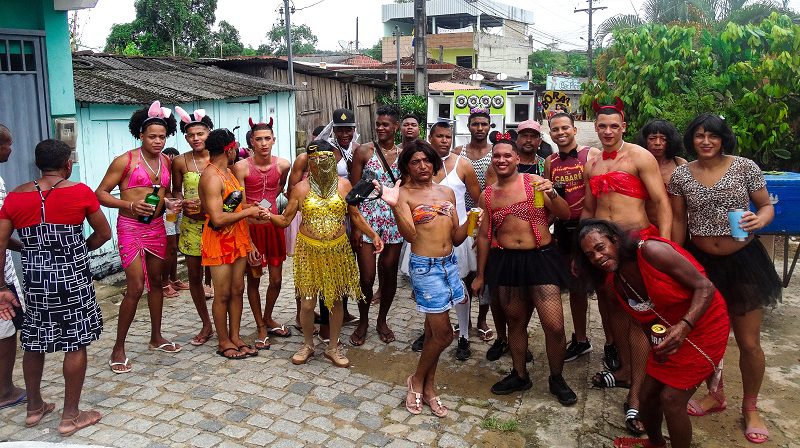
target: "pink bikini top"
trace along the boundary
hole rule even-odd
[[[534,194],[529,174],[522,174],[526,197],[526,201],[521,201],[499,209],[493,210],[491,206],[492,190],[492,186],[487,186],[484,192],[486,205],[491,219],[491,223],[488,234],[489,242],[491,247],[493,234],[502,224],[506,218],[510,215],[529,222],[535,237],[537,247],[541,245],[541,233],[539,232],[538,225],[547,226],[548,222],[547,210],[543,207],[537,208],[533,206],[534,200]],[[497,247],[501,247],[499,244],[495,243]]]
[[[592,194],[596,197],[612,191],[623,195],[643,200],[650,200],[649,195],[645,186],[639,177],[623,171],[612,171],[604,174],[593,176],[589,181]]]
[[[129,174],[127,185],[121,190],[124,190],[141,187],[151,187],[155,186],[146,167],[142,166],[142,161],[141,148],[139,148],[139,160],[135,167],[131,171],[132,155],[133,151],[128,151],[128,162],[123,173],[123,179]],[[170,163],[168,158],[161,153],[159,156],[159,166],[155,173],[159,176],[160,186],[169,188],[171,179],[170,172]]]

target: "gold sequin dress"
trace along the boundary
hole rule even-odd
[[[302,222],[301,226],[309,235],[298,232],[293,261],[294,277],[296,293],[299,297],[316,300],[321,297],[328,309],[332,308],[335,301],[346,295],[357,300],[363,299],[359,283],[359,273],[354,254],[349,243],[346,233],[342,231],[347,213],[347,204],[337,192],[329,198],[322,198],[311,189],[301,205]]]

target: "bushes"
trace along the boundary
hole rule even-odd
[[[426,139],[427,128],[426,124],[427,110],[427,98],[419,95],[405,95],[401,97],[399,105],[395,97],[387,95],[381,95],[377,99],[379,105],[393,105],[399,108],[401,117],[407,114],[413,114],[419,119],[420,139]],[[399,131],[395,137],[395,141],[399,143],[401,140]]]
[[[587,85],[580,103],[587,108],[594,98],[609,102],[617,95],[626,103],[626,115],[631,135],[652,117],[672,120],[680,130],[697,114],[708,111],[724,115],[738,138],[738,154],[753,159],[765,169],[799,170],[800,163],[800,28],[786,16],[774,13],[767,19],[755,25],[738,25],[730,23],[719,33],[696,26],[677,26],[649,25],[615,35],[615,43],[603,54],[603,74],[598,81]]]

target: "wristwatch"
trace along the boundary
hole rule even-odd
[[[558,196],[558,193],[554,190],[556,189],[551,189],[547,194],[550,199],[556,199],[554,198]]]

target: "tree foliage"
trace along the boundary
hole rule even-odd
[[[733,129],[738,139],[738,153],[754,160],[766,169],[800,169],[800,27],[787,16],[774,13],[760,23],[741,25],[729,22],[720,33],[700,26],[677,26],[651,25],[619,33],[598,64],[598,81],[587,85],[581,104],[587,109],[594,98],[608,102],[618,95],[625,103],[629,134],[635,133],[650,119],[661,118],[673,121],[680,130],[697,114],[710,111],[723,115]]]
[[[307,25],[291,26],[291,31],[292,51],[294,55],[305,54],[310,54],[316,52],[317,37]],[[285,32],[285,27],[276,23],[266,35],[267,42],[259,46],[258,51],[259,54],[269,54],[284,55],[288,54],[287,50]]]
[[[195,49],[195,55],[199,57],[221,57],[241,55],[245,53],[245,48],[240,39],[239,31],[231,24],[223,20],[218,25],[217,30],[207,35],[199,41]]]
[[[131,42],[138,53],[155,56],[172,54],[174,45],[176,55],[187,56],[197,56],[196,46],[208,39],[211,34],[211,27],[214,23],[217,0],[135,0],[134,5],[136,17],[132,22],[114,25],[107,39],[105,52],[122,53],[128,50]]]
[[[723,28],[730,21],[738,24],[757,23],[768,17],[774,11],[794,14],[787,9],[786,2],[779,4],[773,0],[644,0],[641,9],[641,13],[637,15],[625,14],[619,14],[611,17],[599,25],[596,34],[596,41],[601,44],[606,36],[616,31],[627,29],[634,29],[645,24],[657,24],[694,23],[709,27]]]
[[[556,73],[569,76],[582,77],[587,75],[587,60],[584,52],[574,51],[566,51],[547,49],[542,49],[531,53],[528,58],[528,64],[532,77],[533,84],[544,84],[548,75]]]
[[[368,56],[379,61],[383,60],[382,59],[382,41],[380,38],[371,48],[362,50],[363,54]]]

